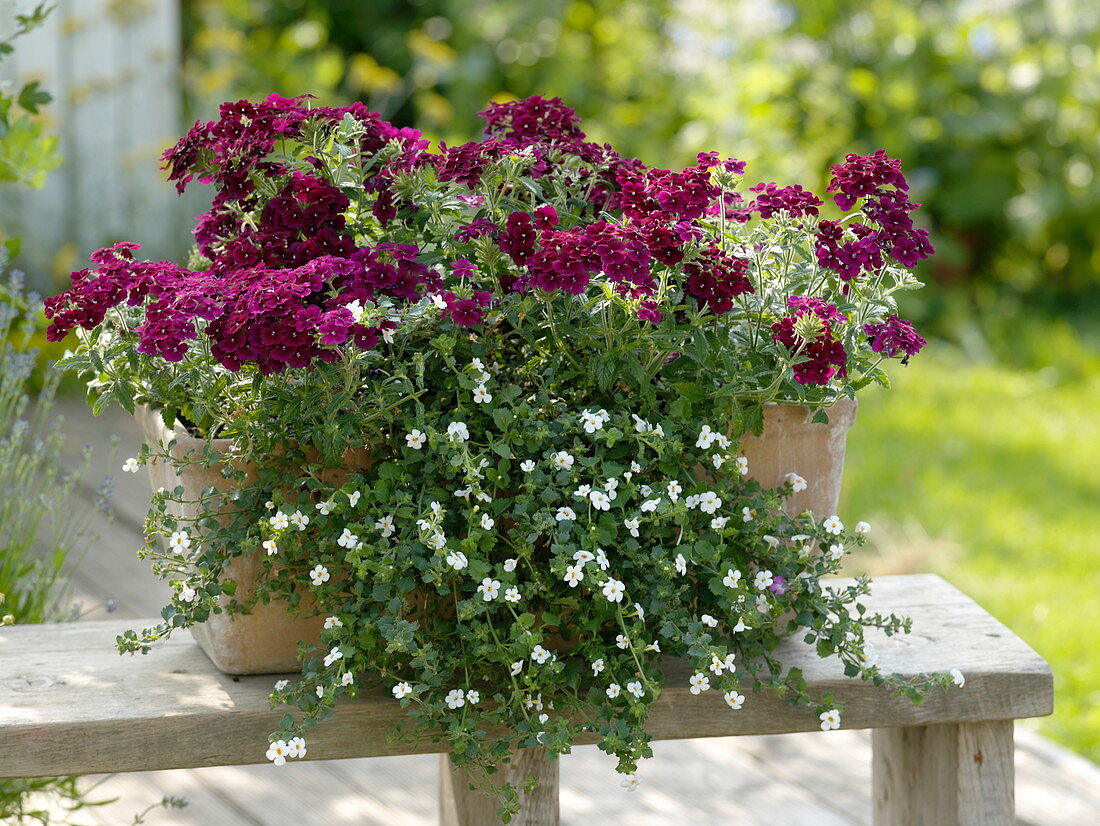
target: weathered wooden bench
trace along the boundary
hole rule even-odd
[[[873,728],[874,823],[888,826],[978,824],[997,826],[1014,824],[1013,719],[1046,715],[1052,711],[1052,674],[1046,663],[1021,640],[962,593],[934,575],[878,577],[872,597],[864,600],[870,609],[913,616],[913,634],[875,642],[882,670],[910,674],[959,668],[967,678],[965,688],[931,696],[919,707],[860,681],[844,678],[840,664],[821,660],[803,643],[792,639],[782,644],[781,659],[802,669],[814,693],[831,692],[843,707],[844,728]],[[0,777],[28,777],[264,763],[265,740],[276,719],[267,698],[275,677],[230,677],[217,672],[189,637],[182,634],[146,656],[119,657],[113,648],[116,633],[143,624],[137,620],[0,628]],[[767,693],[749,694],[742,710],[730,711],[718,693],[689,694],[686,663],[668,662],[669,681],[653,712],[649,727],[656,740],[816,730],[817,717]],[[308,760],[440,751],[438,744],[387,743],[386,733],[404,714],[387,690],[381,690],[342,708],[334,720],[318,728],[308,742]],[[535,772],[542,780],[516,823],[540,825],[557,823],[558,764],[535,752],[523,752],[504,773],[516,779]],[[440,814],[445,826],[480,826],[494,822],[493,805],[474,792],[441,761]]]

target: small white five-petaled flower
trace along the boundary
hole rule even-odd
[[[838,516],[834,515],[829,517],[823,522],[822,527],[826,532],[834,535],[838,535],[843,531],[844,527]]]
[[[466,442],[470,437],[469,431],[466,424],[462,422],[452,422],[447,429],[449,439],[453,442]]]
[[[309,517],[304,514],[299,510],[296,510],[289,518],[289,522],[299,529],[299,531],[304,531],[309,522]]]
[[[456,570],[461,570],[467,567],[468,561],[464,553],[460,551],[453,551],[446,556],[446,563]]]
[[[414,429],[405,436],[408,447],[417,450],[421,450],[427,440],[427,435],[418,429]]]
[[[286,529],[289,525],[289,520],[286,514],[280,511],[270,517],[269,522],[272,528],[276,530],[281,530]]]
[[[729,588],[734,588],[738,587],[742,576],[740,570],[728,569],[727,574],[723,579],[723,585]]]
[[[736,710],[742,708],[745,699],[746,698],[735,690],[724,694],[724,700],[730,708]]]
[[[584,579],[583,564],[576,564],[578,565],[568,567],[563,578],[566,583],[573,589]]]
[[[309,573],[309,574],[313,584],[318,586],[326,582],[330,579],[330,574],[328,570],[324,565],[318,564]]]
[[[289,755],[289,750],[286,741],[282,740],[278,740],[270,743],[266,753],[266,758],[270,760],[277,766],[281,766],[286,763],[286,759]]]
[[[620,782],[621,786],[631,792],[635,790],[642,781],[643,779],[634,774],[628,774]]]
[[[453,689],[446,695],[445,700],[447,706],[452,710],[462,707],[466,703],[464,692],[460,689]]]
[[[414,693],[412,687],[408,682],[401,682],[393,687],[392,692],[395,698],[399,700]]]
[[[139,462],[136,458],[131,457],[125,460],[122,467],[124,472],[133,473],[137,473],[141,466]]]
[[[686,575],[687,571],[687,565],[685,557],[681,554],[677,554],[675,561],[675,570],[680,575]]]
[[[521,598],[521,595],[518,589],[514,587],[506,588],[504,599],[508,602],[513,603],[519,602]]]
[[[626,689],[630,694],[639,699],[643,698],[645,693],[642,683],[638,681],[627,682]]]
[[[690,688],[690,692],[695,695],[698,695],[710,688],[709,678],[703,673],[699,672],[694,674],[689,678]]]
[[[536,645],[532,651],[531,657],[536,663],[541,664],[551,658],[552,654],[551,652],[540,645]]]
[[[552,455],[551,462],[558,469],[568,470],[573,467],[575,460],[572,455],[565,451],[559,451]]]
[[[743,456],[740,456],[735,459],[735,467],[741,475],[747,475],[749,470],[748,462],[747,458]]]
[[[495,522],[492,518],[488,513],[484,513],[480,520],[480,528],[487,530],[494,528]]]
[[[489,602],[493,600],[498,596],[501,585],[500,581],[485,577],[477,589],[483,596],[484,601]]]
[[[807,480],[795,473],[788,473],[785,478],[792,486],[792,491],[796,493],[806,490],[808,486]]]
[[[491,402],[493,397],[484,384],[479,384],[474,391],[473,400],[475,403],[484,404]]]
[[[822,731],[826,731],[839,729],[840,725],[840,712],[836,709],[832,709],[818,715],[821,722],[820,727]]]
[[[959,668],[952,668],[949,672],[954,684],[958,687],[963,687],[965,684],[965,677]]]
[[[520,463],[520,467],[523,472],[529,473],[535,470],[536,464],[533,460],[528,459]]]
[[[607,697],[611,699],[615,699],[620,695],[621,691],[621,687],[616,683],[611,683],[607,688],[605,692]]]
[[[859,534],[868,534],[871,530],[871,525],[865,521],[861,521],[856,524],[855,528],[855,532]]]
[[[576,514],[571,508],[563,506],[558,509],[555,515],[555,519],[560,522],[563,521],[574,521],[576,518]]]
[[[771,570],[764,570],[759,572],[755,575],[754,582],[755,587],[760,590],[764,590],[773,584],[773,575]]]
[[[324,622],[324,628],[327,629],[338,628],[343,627],[343,623],[337,616],[327,616]]]
[[[625,586],[623,582],[610,577],[604,584],[602,588],[603,595],[611,602],[621,602],[625,593]]]

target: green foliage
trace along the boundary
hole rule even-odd
[[[869,568],[895,571],[936,569],[970,594],[1050,662],[1056,676],[1054,715],[1037,721],[1041,731],[1086,756],[1100,761],[1100,705],[1097,701],[1100,667],[1096,652],[1100,646],[1100,550],[1094,540],[1098,496],[1096,458],[1100,453],[1100,359],[1095,348],[1065,330],[1016,321],[1016,337],[1033,344],[1033,361],[1008,368],[960,350],[932,346],[895,378],[896,392],[870,391],[863,399],[855,428],[850,432],[845,484],[845,506],[871,516],[876,527],[871,539],[883,556]],[[1046,359],[1043,349],[1053,342],[1072,358]]]
[[[58,137],[45,134],[40,120],[36,118],[40,107],[51,100],[51,96],[41,88],[36,80],[10,91],[0,83],[0,183],[14,183],[40,188],[47,174],[61,162],[57,152]],[[13,41],[41,25],[51,10],[49,3],[39,3],[31,13],[17,16],[15,33],[0,43],[0,61],[14,50]],[[18,250],[9,243],[9,254],[15,254]]]
[[[1100,7],[1088,0],[1029,0],[1004,5],[891,0],[803,0],[775,5],[715,2],[670,3],[665,0],[550,0],[538,3],[437,0],[422,3],[284,2],[199,2],[190,5],[188,59],[193,104],[205,112],[209,99],[311,91],[326,102],[360,98],[400,124],[414,124],[452,142],[473,136],[480,127],[470,114],[490,98],[502,100],[536,93],[563,96],[587,121],[593,136],[655,165],[683,166],[702,144],[749,161],[748,179],[819,186],[841,152],[885,148],[913,171],[915,200],[923,202],[939,254],[925,272],[935,284],[967,287],[968,304],[993,314],[998,299],[1061,311],[1098,286],[1100,207],[1100,148],[1096,141],[1100,108]],[[957,335],[945,305],[949,293],[935,290],[913,311]]]

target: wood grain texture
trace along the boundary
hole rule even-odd
[[[1015,823],[1013,725],[1011,721],[920,726],[877,730],[873,733],[873,810],[875,826],[1011,826]]]
[[[192,640],[183,633],[146,656],[119,657],[113,648],[116,633],[144,623],[127,620],[0,628],[0,766],[0,777],[161,769],[263,763],[266,739],[280,713],[267,705],[274,677],[229,677],[216,672]],[[822,660],[799,640],[785,640],[779,654],[786,664],[802,668],[813,693],[832,693],[844,710],[844,728],[869,728],[1012,719],[1049,714],[1053,703],[1050,668],[1030,648],[968,598],[936,576],[881,577],[867,607],[912,615],[916,631],[907,637],[875,641],[883,670],[911,674],[959,667],[967,677],[966,688],[930,697],[919,708],[861,681],[844,678],[840,663]],[[665,664],[667,687],[653,708],[649,728],[655,740],[816,730],[817,717],[770,694],[749,694],[744,709],[732,712],[714,690],[695,697],[688,692],[688,664],[668,659]],[[343,708],[333,722],[319,727],[310,739],[309,758],[325,759],[443,751],[440,743],[389,741],[385,734],[405,716],[384,687]]]
[[[493,776],[493,782],[523,786],[529,776],[538,777],[538,786],[529,794],[523,794],[521,799],[522,810],[509,822],[515,826],[558,826],[560,817],[559,795],[560,775],[560,760],[549,760],[544,749],[528,749],[515,752],[508,763],[502,765],[499,772]],[[477,789],[471,775],[454,767],[448,755],[439,755],[439,826],[492,826],[504,822],[497,816],[498,802]]]

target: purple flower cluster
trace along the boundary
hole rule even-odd
[[[902,363],[907,365],[909,357],[918,353],[927,342],[924,338],[917,333],[911,322],[900,318],[896,314],[892,314],[882,323],[864,325],[864,329],[873,351],[891,358],[903,353]]]
[[[456,324],[465,328],[472,328],[484,322],[486,309],[493,303],[493,298],[491,293],[487,291],[474,291],[471,298],[459,298],[453,293],[448,291],[441,294],[449,315]]]
[[[749,188],[753,192],[758,193],[749,207],[749,212],[755,212],[765,219],[770,219],[777,211],[786,211],[795,216],[817,216],[818,209],[823,203],[817,196],[798,185],[780,187],[774,183],[761,183]]]
[[[786,317],[772,325],[774,339],[792,352],[801,350],[799,354],[809,360],[793,365],[794,378],[800,383],[824,385],[835,375],[846,376],[847,354],[841,342],[836,339],[832,323],[848,321],[846,317],[837,311],[835,306],[813,297],[789,296],[787,306],[794,311],[794,315]],[[821,330],[812,341],[807,341],[795,331],[795,323],[798,318],[811,312],[820,319]]]
[[[876,228],[854,222],[849,227],[854,238],[846,241],[842,229],[831,222],[823,222],[817,236],[817,258],[821,265],[833,270],[844,280],[851,280],[864,273],[871,273],[882,266],[882,253],[888,252],[896,261],[910,268],[934,253],[927,230],[915,228],[909,214],[921,206],[908,199],[908,184],[901,170],[900,161],[888,157],[882,149],[867,156],[847,154],[845,163],[831,167],[833,176],[826,191],[835,193],[834,200],[841,209],[849,210],[863,199],[863,212]]]
[[[747,277],[748,259],[733,256],[712,245],[704,251],[701,257],[685,265],[684,270],[687,277],[684,283],[685,292],[697,299],[699,303],[715,314],[724,314],[733,308],[735,298],[740,295],[753,292],[754,288]]]

